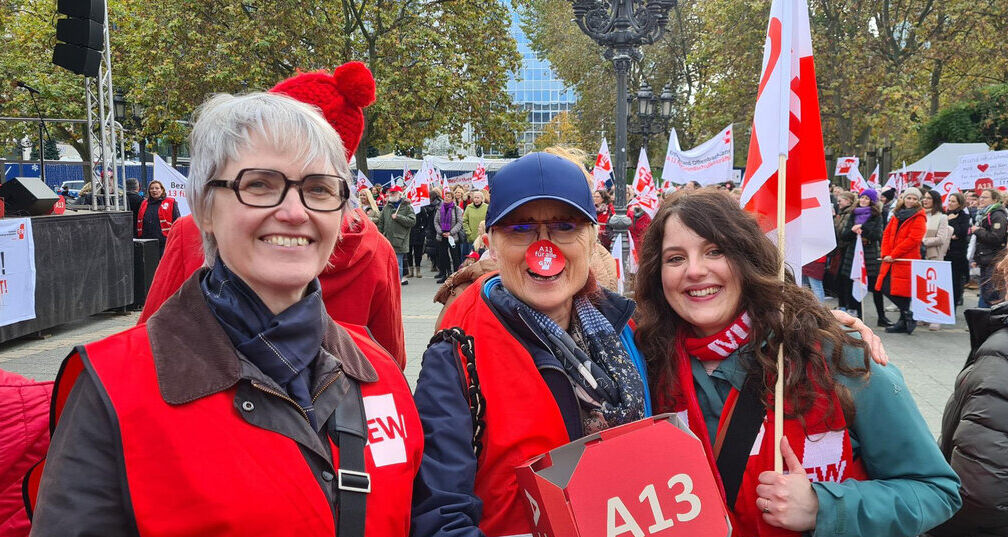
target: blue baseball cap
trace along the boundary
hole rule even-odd
[[[486,217],[486,227],[490,228],[511,212],[520,206],[531,201],[543,199],[550,199],[563,202],[577,209],[593,223],[598,224],[592,194],[585,174],[579,165],[562,157],[546,153],[538,152],[528,154],[502,167],[489,181],[490,201]]]

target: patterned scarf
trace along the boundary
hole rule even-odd
[[[621,343],[612,325],[586,297],[576,297],[574,301],[574,317],[571,324],[572,335],[565,331],[546,315],[515,299],[518,306],[518,315],[545,338],[553,354],[561,363],[572,383],[582,411],[583,432],[587,435],[611,427],[629,423],[645,417],[644,392],[643,380]],[[512,296],[503,286],[499,285],[494,289]]]
[[[318,279],[309,284],[305,297],[275,316],[250,287],[225,266],[224,262],[218,257],[213,267],[202,279],[201,287],[208,306],[237,350],[265,374],[277,382],[302,409],[312,427],[317,428],[310,391],[311,379],[311,364],[319,353],[326,319]]]
[[[725,359],[748,342],[751,330],[751,318],[747,312],[743,312],[733,323],[720,332],[704,338],[688,337],[684,338],[684,345],[687,353],[691,356],[697,357],[700,361],[716,361]]]

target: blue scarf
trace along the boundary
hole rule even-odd
[[[318,279],[309,284],[305,297],[275,316],[249,286],[225,266],[224,262],[218,257],[213,267],[201,280],[201,288],[210,309],[237,350],[265,374],[277,382],[304,411],[311,426],[317,429],[315,415],[310,392],[311,380],[311,365],[319,352],[326,323]]]
[[[573,386],[582,411],[582,422],[585,435],[645,418],[644,387],[642,379],[609,320],[584,296],[574,298],[570,333],[566,332],[549,317],[523,303],[502,285],[495,285],[489,292],[503,294],[513,300],[519,316],[550,343],[550,350],[562,365]]]

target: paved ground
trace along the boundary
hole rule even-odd
[[[961,368],[968,350],[969,339],[960,313],[959,324],[953,327],[947,326],[936,332],[930,332],[924,324],[911,336],[900,334],[889,335],[882,333],[883,341],[892,360],[901,370],[932,432],[937,435],[944,406],[952,390],[955,377]],[[74,345],[99,339],[134,325],[139,314],[121,315],[106,313],[53,329],[46,339],[23,338],[0,344],[0,368],[38,379],[53,379],[62,360]],[[403,290],[403,320],[405,329],[408,360],[406,375],[412,385],[419,373],[420,358],[432,333],[441,306],[431,301],[436,288],[434,279],[426,268],[422,279],[412,279]],[[869,304],[866,321],[873,327],[875,320],[874,307]],[[975,304],[975,293],[966,297],[967,304]]]

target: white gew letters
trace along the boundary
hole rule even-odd
[[[610,498],[607,502],[607,537],[616,537],[629,532],[634,537],[644,537],[645,533],[638,522],[629,511],[621,498],[617,496]],[[680,473],[673,476],[668,480],[667,485],[669,489],[674,491],[678,485],[682,485],[682,491],[674,496],[675,505],[688,504],[690,509],[684,513],[675,513],[675,521],[682,522],[688,522],[698,517],[701,511],[701,499],[693,493],[693,483],[691,477],[687,474]],[[648,526],[648,534],[652,535],[674,526],[674,520],[666,517],[663,510],[654,484],[648,484],[641,492],[638,499],[641,503],[648,502],[654,522]]]

